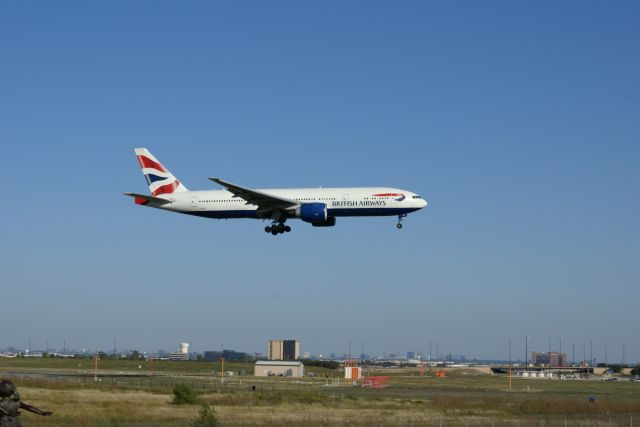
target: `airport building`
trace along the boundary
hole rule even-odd
[[[545,352],[545,353],[532,352],[531,359],[531,364],[535,366],[563,367],[567,366],[566,353],[551,352],[549,353]]]
[[[304,377],[304,366],[302,362],[298,361],[283,361],[269,360],[267,361],[257,361],[254,366],[254,375],[258,377],[276,376],[291,377]]]
[[[169,353],[169,360],[189,360],[190,356],[189,349],[189,343],[184,342],[180,344],[180,351],[171,353]]]
[[[269,340],[268,356],[268,360],[280,360],[291,361],[299,359],[299,342],[296,340]]]

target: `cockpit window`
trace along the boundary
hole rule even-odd
[[[414,199],[418,199],[422,198],[418,195],[415,195],[411,197]]]

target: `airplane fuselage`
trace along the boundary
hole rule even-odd
[[[318,188],[262,189],[257,190],[270,194],[302,203],[324,203],[327,207],[327,216],[332,217],[363,216],[391,216],[404,215],[418,210],[426,206],[426,202],[416,194],[405,190],[383,187],[348,187],[346,188]],[[258,206],[249,204],[243,199],[226,190],[212,190],[208,191],[193,191],[158,196],[172,203],[156,207],[151,201],[148,205],[162,209],[187,214],[210,218],[224,219],[239,218],[265,218],[257,212]]]

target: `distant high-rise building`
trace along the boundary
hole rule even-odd
[[[406,354],[406,358],[409,359],[415,359],[416,355],[415,352],[411,351],[407,351]]]
[[[271,360],[286,360],[290,361],[299,359],[299,342],[296,340],[269,340],[268,359]]]

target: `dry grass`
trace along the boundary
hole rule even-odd
[[[491,425],[491,420],[521,420],[522,427],[544,417],[549,422],[569,418],[572,425],[583,425],[590,416],[590,426],[608,425],[608,414],[615,414],[634,414],[640,414],[639,402],[613,400],[594,405],[574,403],[544,399],[524,400],[518,403],[503,399],[466,399],[458,397],[434,397],[428,401],[416,400],[352,398],[310,393],[270,394],[215,393],[200,396],[200,402],[213,406],[222,425],[238,426],[247,425],[280,426],[298,425],[325,426],[359,425],[406,426],[456,425]],[[29,426],[66,426],[71,425],[100,426],[183,426],[192,424],[198,416],[199,405],[172,405],[170,394],[156,394],[140,391],[104,391],[88,389],[54,389],[21,387],[21,392],[27,401],[41,408],[55,410],[54,417],[45,418],[26,413],[22,418]],[[579,411],[570,415],[569,410]]]
[[[322,380],[309,381],[302,386],[298,380],[278,379],[270,383],[265,379],[243,379],[243,389],[231,384],[227,393],[211,392],[201,394],[197,405],[172,405],[171,387],[135,388],[135,384],[81,384],[57,380],[26,378],[13,380],[26,401],[44,409],[54,410],[54,416],[47,418],[25,413],[22,418],[27,426],[189,426],[197,419],[201,403],[213,406],[222,426],[260,426],[454,426],[515,425],[518,420],[521,427],[539,425],[543,418],[546,425],[564,425],[565,418],[570,426],[608,426],[610,417],[613,425],[628,426],[630,417],[634,417],[635,424],[640,425],[640,384],[625,382],[616,383],[522,380],[514,380],[512,389],[508,390],[506,379],[488,375],[476,376],[462,372],[439,379],[425,377],[394,375],[388,388],[379,390],[345,387],[327,387]],[[253,383],[265,385],[253,392],[246,387]],[[587,396],[596,395],[597,403],[588,403]],[[172,381],[179,382],[183,377],[174,377]],[[288,389],[277,389],[286,384]]]

